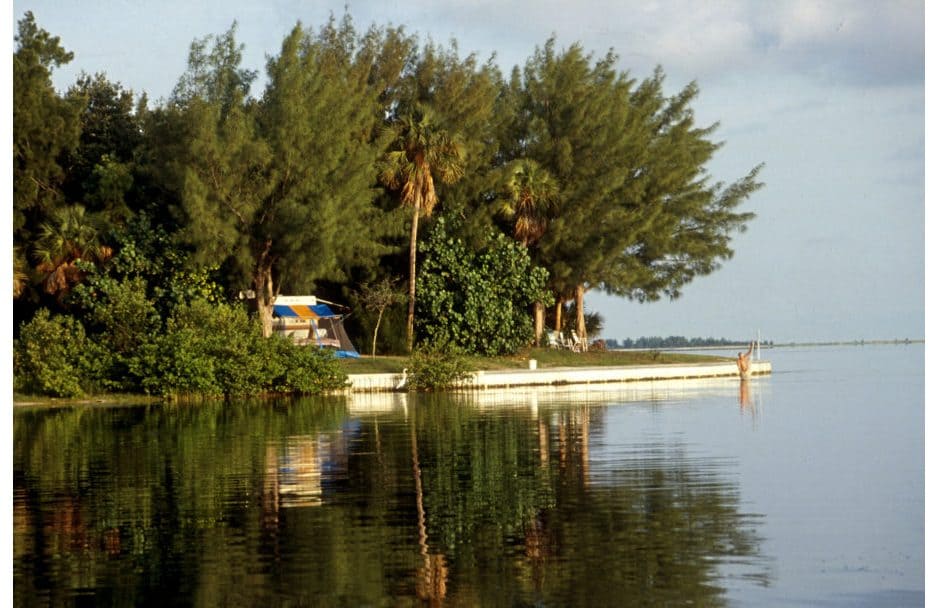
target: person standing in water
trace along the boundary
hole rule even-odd
[[[751,342],[747,353],[738,352],[737,364],[741,378],[747,378],[750,374],[750,369],[751,357],[754,347],[754,342]]]

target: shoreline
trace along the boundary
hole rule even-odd
[[[587,367],[556,367],[529,369],[515,369],[483,370],[470,372],[470,379],[452,388],[483,390],[528,387],[570,386],[625,383],[661,380],[689,380],[715,378],[739,377],[735,361],[704,363],[688,363]],[[23,396],[18,399],[14,394],[13,407],[44,407],[91,405],[155,404],[164,402],[158,397],[139,395],[98,395],[74,399],[58,398],[38,398],[31,396]],[[407,392],[407,385],[402,386],[403,373],[372,373],[348,374],[350,384],[347,388],[333,394]],[[770,360],[754,360],[752,364],[752,377],[768,375],[773,371]]]
[[[689,364],[670,364],[598,367],[557,367],[538,369],[514,369],[471,372],[468,380],[453,387],[461,389],[494,389],[533,386],[558,386],[620,383],[655,380],[688,380],[704,378],[739,377],[736,361]],[[407,390],[407,374],[399,373],[349,374],[350,385],[345,392],[402,392]],[[770,360],[754,360],[752,364],[752,377],[771,374],[772,368]]]

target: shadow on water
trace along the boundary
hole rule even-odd
[[[99,603],[138,605],[526,605],[724,605],[726,584],[769,585],[771,576],[760,547],[761,516],[741,511],[738,488],[724,460],[690,457],[681,442],[626,445],[618,458],[593,467],[592,443],[605,432],[610,399],[599,391],[583,395],[531,391],[524,394],[390,395],[361,398],[302,399],[281,403],[247,403],[19,411],[14,413],[14,605],[74,603],[83,598]]]

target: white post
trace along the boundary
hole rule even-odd
[[[760,331],[758,328],[757,335],[757,360],[761,359],[760,353],[761,343],[760,335]]]

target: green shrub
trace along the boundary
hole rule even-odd
[[[332,351],[299,346],[280,336],[264,339],[259,325],[242,306],[212,303],[199,299],[175,307],[162,333],[153,308],[134,289],[138,281],[128,279],[113,282],[96,296],[87,291],[84,310],[87,322],[98,330],[92,337],[76,317],[51,315],[43,308],[32,320],[21,327],[19,339],[14,343],[14,387],[16,391],[60,397],[77,397],[96,389],[135,391],[175,398],[210,398],[259,395],[263,393],[316,394],[344,387],[348,380]]]
[[[343,388],[347,385],[348,379],[339,362],[332,351],[311,346],[297,346],[287,338],[274,336],[266,342],[268,355],[265,359],[267,366],[268,387],[271,392],[294,394],[316,394]]]
[[[110,348],[121,353],[130,353],[160,330],[161,319],[151,300],[147,296],[147,283],[141,278],[126,278],[117,280],[105,277],[98,278],[96,286],[80,285],[75,290],[75,300],[81,303],[88,328],[98,329]]]
[[[409,360],[406,385],[409,390],[423,391],[444,389],[454,387],[469,378],[471,369],[466,359],[453,348],[421,346],[415,351]]]
[[[533,264],[526,250],[522,245],[495,231],[490,232],[481,249],[473,250],[459,239],[449,236],[445,221],[441,219],[433,226],[427,239],[422,242],[421,250],[425,255],[416,284],[416,325],[421,339],[438,344],[458,345],[464,352],[492,356],[513,354],[533,340],[533,324],[529,309],[535,301],[551,302],[551,297],[545,288],[548,278],[547,270]]]
[[[46,309],[40,309],[32,319],[21,326],[19,338],[14,345],[14,390],[28,393],[58,397],[78,397],[97,388],[102,378],[102,370],[106,353],[86,337],[84,328],[74,317],[53,315]]]
[[[134,371],[142,376],[141,385],[145,392],[168,396],[194,394],[205,396],[249,395],[263,392],[265,385],[265,365],[260,327],[250,319],[243,307],[220,304],[213,304],[204,300],[195,300],[191,303],[178,306],[167,323],[165,333],[154,341],[153,345],[143,348]]]
[[[141,376],[133,370],[146,369],[137,361],[146,344],[153,341],[162,329],[162,321],[154,304],[147,296],[147,284],[141,277],[114,279],[106,275],[92,275],[90,280],[76,288],[72,299],[78,306],[89,335],[108,355],[105,361],[106,377],[103,381],[103,387],[112,390],[132,392],[141,389]]]
[[[142,375],[142,387],[146,392],[172,397],[194,396],[207,397],[250,396],[268,392],[296,394],[314,394],[345,387],[346,376],[331,351],[299,346],[282,337],[263,338],[260,326],[242,307],[196,300],[189,304],[178,306],[168,321],[165,334],[143,348],[136,360],[139,366],[134,372]]]

